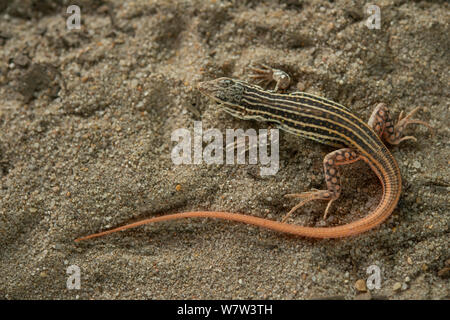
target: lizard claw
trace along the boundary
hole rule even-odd
[[[417,141],[417,139],[413,136],[406,136],[402,137],[402,134],[405,128],[410,124],[418,124],[426,126],[430,130],[432,135],[434,134],[434,131],[430,124],[424,121],[416,119],[411,119],[417,112],[422,107],[417,107],[414,109],[405,116],[405,113],[402,111],[400,112],[397,123],[394,127],[395,134],[389,137],[390,143],[395,145],[401,142],[406,140],[410,140]]]
[[[287,194],[283,197],[294,198],[298,198],[303,199],[288,212],[283,218],[281,222],[285,222],[291,214],[304,205],[309,202],[313,200],[325,200],[329,201],[324,214],[323,219],[325,220],[332,203],[336,199],[331,196],[331,193],[327,190],[317,190],[313,191],[305,192],[297,194]]]
[[[409,124],[420,124],[426,126],[433,134],[433,129],[427,122],[416,119],[411,119],[411,118],[418,110],[422,108],[420,107],[416,107],[415,109],[411,111],[408,115],[404,116],[404,112],[402,111],[399,116],[396,126],[403,128],[404,128]]]
[[[249,66],[251,73],[249,77],[256,81],[259,84],[263,84],[265,89],[272,81],[277,82],[273,91],[276,92],[280,90],[288,89],[290,83],[290,79],[289,75],[285,72],[281,70],[273,68],[264,64],[259,64],[256,66]]]

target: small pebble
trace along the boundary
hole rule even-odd
[[[400,282],[396,282],[393,286],[393,291],[398,291],[402,288],[402,284]]]
[[[360,279],[355,282],[355,287],[358,291],[362,292],[366,292],[367,291],[366,282],[364,280]]]
[[[30,61],[28,57],[22,54],[19,54],[19,55],[15,57],[14,62],[16,64],[23,67],[26,67]]]
[[[446,267],[442,268],[442,269],[438,271],[438,276],[441,277],[449,277],[450,275],[450,267]]]

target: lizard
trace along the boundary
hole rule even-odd
[[[404,129],[410,124],[422,124],[433,130],[427,122],[412,118],[421,107],[417,107],[405,116],[401,111],[398,121],[394,124],[386,104],[382,103],[377,104],[367,124],[359,118],[348,108],[340,104],[319,96],[304,92],[280,93],[289,87],[290,77],[284,71],[264,65],[256,67],[251,67],[251,77],[260,84],[268,85],[272,81],[276,82],[275,90],[266,90],[260,86],[239,80],[225,77],[198,83],[198,90],[213,100],[226,112],[239,119],[270,122],[283,131],[330,146],[338,149],[324,156],[323,167],[327,189],[284,195],[287,197],[300,199],[299,203],[292,208],[281,221],[277,221],[244,214],[218,211],[194,211],[171,214],[146,219],[109,230],[78,238],[76,242],[89,239],[151,223],[188,218],[216,218],[240,222],[284,233],[311,238],[339,238],[357,235],[372,229],[379,225],[389,217],[397,206],[402,191],[402,180],[397,161],[382,140],[394,146],[406,140],[416,140],[415,136],[404,136]],[[379,178],[383,191],[381,199],[377,207],[363,218],[347,224],[329,227],[309,227],[285,223],[289,216],[308,202],[315,200],[329,201],[324,214],[325,219],[333,202],[339,198],[341,191],[339,166],[353,163],[360,160],[365,161]]]

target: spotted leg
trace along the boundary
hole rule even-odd
[[[339,198],[341,190],[340,181],[340,174],[338,166],[355,162],[361,159],[359,155],[352,148],[344,148],[332,152],[325,156],[324,161],[323,160],[325,178],[327,186],[327,190],[319,190],[301,193],[299,194],[291,194],[285,195],[286,197],[299,198],[303,200],[290,210],[283,219],[282,222],[285,222],[290,215],[303,205],[313,200],[326,200],[328,203],[324,215],[324,220],[326,217],[333,201]]]
[[[392,145],[396,145],[403,141],[410,139],[416,141],[417,139],[413,136],[404,136],[404,132],[403,132],[407,125],[412,124],[419,124],[424,125],[432,131],[432,127],[427,123],[423,121],[415,119],[411,119],[414,115],[421,107],[417,107],[404,117],[403,110],[400,114],[397,122],[395,125],[390,116],[389,111],[387,107],[384,103],[379,103],[376,107],[371,116],[368,123],[371,128],[381,137],[387,142]]]
[[[288,88],[290,83],[290,79],[289,75],[285,72],[281,70],[273,68],[264,64],[260,64],[256,66],[250,66],[250,71],[252,72],[249,76],[254,80],[260,85],[262,85],[265,89],[273,81],[277,82],[273,91],[278,92],[276,91],[281,91]]]

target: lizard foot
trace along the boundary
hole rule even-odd
[[[250,77],[258,84],[264,87],[264,89],[273,81],[277,82],[276,83],[274,90],[276,92],[280,90],[288,89],[290,83],[290,79],[289,75],[285,72],[281,70],[273,68],[264,64],[259,64],[256,66],[250,66],[249,68],[251,72]]]
[[[324,213],[323,219],[325,220],[327,216],[329,210],[333,201],[337,199],[337,197],[332,195],[334,194],[327,190],[317,190],[315,191],[305,192],[298,194],[288,194],[284,197],[294,198],[298,198],[303,199],[299,203],[292,208],[284,217],[281,222],[285,222],[291,214],[304,205],[309,202],[313,200],[325,200],[329,202]]]

